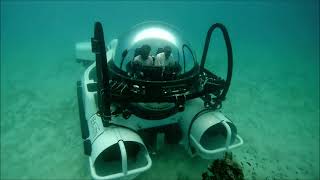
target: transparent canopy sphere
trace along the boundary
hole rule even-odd
[[[159,22],[146,22],[144,23],[138,24],[118,38],[118,42],[115,51],[113,59],[115,65],[129,76],[133,76],[137,78],[152,80],[159,80],[163,79],[164,74],[171,74],[173,79],[178,79],[184,74],[188,72],[196,66],[196,61],[194,52],[191,47],[190,44],[181,37],[181,33],[174,27],[165,23]]]

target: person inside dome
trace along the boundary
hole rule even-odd
[[[150,54],[151,50],[151,48],[149,45],[145,44],[135,50],[135,54],[132,63],[133,71],[133,75],[137,78],[142,78],[146,75],[145,74],[143,71],[144,67],[147,66],[149,66],[147,67],[153,66],[154,62],[153,58]]]
[[[154,64],[156,66],[163,66],[161,67],[169,66],[173,66],[175,63],[172,56],[172,50],[170,46],[165,46],[163,50],[163,52],[158,53],[156,56]]]
[[[134,64],[138,64],[144,66],[152,66],[153,64],[153,59],[150,55],[151,48],[150,46],[145,44],[146,45],[143,45],[140,49],[139,47],[139,52],[137,56],[135,57],[134,58]]]

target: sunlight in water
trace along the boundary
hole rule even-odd
[[[137,34],[134,39],[134,43],[135,43],[141,40],[148,39],[160,39],[168,41],[176,45],[176,40],[174,36],[169,32],[163,29],[159,28],[150,28],[146,29]]]

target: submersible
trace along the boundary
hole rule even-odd
[[[76,44],[76,59],[85,65],[86,69],[80,81],[77,82],[77,89],[81,129],[84,148],[84,153],[88,156],[91,174],[94,179],[132,179],[151,168],[152,162],[149,153],[154,153],[157,148],[157,142],[161,134],[165,143],[174,144],[180,144],[192,156],[199,156],[205,159],[215,159],[221,157],[223,153],[244,144],[242,138],[238,135],[236,127],[231,120],[221,113],[220,109],[229,89],[232,75],[233,62],[231,42],[226,27],[220,23],[214,24],[208,30],[201,60],[198,62],[194,51],[189,43],[182,38],[179,30],[172,26],[165,23],[155,22],[150,22],[138,24],[116,39],[111,40],[105,47],[103,28],[101,22],[96,22],[94,28],[94,36],[90,42],[80,42]],[[222,78],[205,67],[206,59],[212,33],[216,28],[221,30],[226,44],[228,65],[226,79]]]

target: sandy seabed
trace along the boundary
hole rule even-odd
[[[319,140],[319,43],[311,40],[310,46],[299,45],[301,39],[313,39],[317,35],[311,35],[307,37],[298,29],[296,34],[287,34],[286,27],[281,26],[283,22],[287,22],[291,14],[268,18],[272,11],[260,14],[254,19],[253,14],[259,11],[250,11],[256,7],[243,5],[239,9],[236,15],[226,18],[231,26],[231,34],[234,52],[234,67],[232,83],[226,100],[223,104],[222,112],[232,119],[244,141],[244,145],[233,151],[234,157],[241,164],[246,179],[260,180],[283,179],[295,179],[308,180],[319,179]],[[1,44],[1,174],[0,179],[90,179],[89,165],[88,158],[84,155],[79,122],[76,83],[80,78],[84,70],[82,66],[76,63],[70,41],[64,42],[72,33],[60,33],[60,18],[46,14],[55,20],[47,29],[53,29],[57,34],[48,39],[50,45],[31,44],[24,39],[31,40],[25,34],[21,34],[19,41],[15,41],[14,37],[8,37],[6,42],[24,42],[18,49],[13,48],[16,44]],[[146,179],[185,180],[201,179],[201,175],[211,162],[197,157],[191,158],[183,148],[177,145],[160,149],[156,156],[152,156],[153,164],[150,170],[140,175],[137,179],[142,180]],[[24,20],[23,13],[28,14],[27,10],[23,12],[25,6],[20,6],[21,16],[15,18],[15,6],[9,12],[7,23],[11,28],[18,29],[11,24],[12,20]],[[260,35],[260,19],[270,21],[273,28],[264,31]],[[221,14],[211,19],[202,20],[208,22],[223,19],[225,13],[221,10],[214,13]],[[253,39],[242,22],[249,20],[252,16],[252,23],[248,23],[248,28],[256,33]],[[208,69],[216,70],[218,64],[208,63]],[[83,27],[72,22],[69,27]],[[219,56],[208,57],[214,60],[224,58]],[[35,18],[30,16],[26,22],[30,23]],[[281,15],[283,9],[279,8],[275,11]],[[252,13],[244,14],[242,9]],[[6,33],[9,34],[12,29],[8,28]],[[199,39],[194,34],[191,39]],[[28,29],[32,34],[35,28]],[[33,34],[42,43],[38,35]],[[295,23],[291,22],[292,27],[296,27]],[[300,17],[300,13],[292,18]],[[74,18],[66,17],[67,21]],[[279,33],[273,40],[274,34]],[[197,21],[190,19],[191,23]]]
[[[315,75],[320,72],[317,66],[302,63],[299,59],[291,61],[291,67],[285,70],[286,64],[270,64],[267,57],[259,62],[252,61],[246,62],[241,58],[243,64],[236,63],[233,82],[227,99],[223,105],[222,111],[228,115],[233,120],[245,142],[243,146],[233,151],[236,160],[242,165],[246,179],[319,179],[319,82]],[[67,60],[58,62],[52,61],[41,69],[36,66],[31,69],[21,67],[9,76],[10,65],[2,64],[1,99],[1,179],[90,179],[87,157],[83,154],[78,115],[78,106],[76,96],[76,83],[84,69],[71,58]],[[156,156],[152,156],[153,164],[151,169],[137,178],[140,179],[200,179],[202,174],[211,162],[197,157],[191,158],[181,146],[165,146]],[[264,65],[273,70],[268,72],[261,70]],[[29,82],[26,77],[33,77]]]

